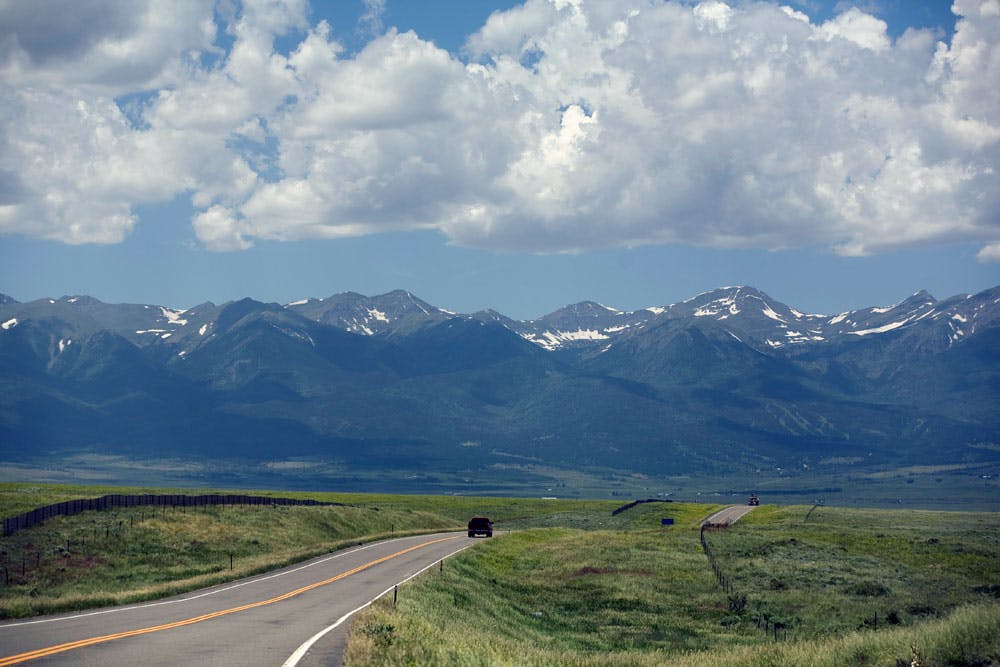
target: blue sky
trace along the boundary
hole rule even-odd
[[[108,302],[142,302],[181,307],[248,296],[277,303],[352,290],[371,295],[402,287],[441,307],[467,313],[488,307],[525,320],[586,298],[624,309],[665,305],[723,285],[750,284],[802,311],[827,313],[895,302],[922,288],[942,297],[1000,285],[1000,105],[990,83],[1000,75],[968,55],[976,40],[997,40],[995,3],[963,0],[960,19],[947,3],[873,2],[699,3],[430,2],[224,3],[111,3],[92,18],[69,2],[66,20],[50,24],[7,7],[0,13],[0,162],[0,290],[20,300],[85,292]],[[167,6],[170,20],[153,20]]]

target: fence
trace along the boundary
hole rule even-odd
[[[735,588],[732,579],[726,575],[717,560],[706,537],[706,532],[716,530],[724,530],[728,528],[728,524],[703,524],[701,528],[700,541],[704,552],[708,560],[719,585],[727,594],[730,613],[742,614],[746,609],[748,600],[746,594],[738,592]],[[754,619],[757,628],[764,631],[766,637],[776,640],[788,638],[788,624],[775,620],[763,613],[757,613]]]
[[[727,524],[704,524],[701,526],[700,543],[721,589],[727,594],[730,612],[741,614],[746,610],[748,600],[747,595],[736,590],[732,579],[726,575],[716,558],[706,537],[706,532],[729,529]],[[764,632],[765,636],[778,640],[787,640],[790,624],[786,621],[776,620],[766,613],[757,611],[753,618],[756,627]],[[864,617],[858,629],[871,629],[877,631],[879,624],[878,610],[874,610],[872,617]],[[899,617],[896,612],[892,611],[883,616],[883,625],[895,625],[899,623]],[[822,504],[815,504],[806,515],[806,520],[818,506]]]
[[[322,502],[310,499],[297,499],[231,494],[212,494],[195,496],[176,494],[157,494],[131,495],[113,494],[96,498],[65,501],[38,508],[14,517],[3,519],[3,537],[11,536],[21,530],[40,524],[50,518],[57,516],[70,516],[88,511],[145,506],[164,507],[190,507],[226,505],[268,506],[272,505],[293,506],[319,506],[342,505],[341,503]]]
[[[669,499],[642,499],[640,500],[636,500],[613,510],[611,514],[615,516],[640,504],[646,503],[663,502],[668,503],[673,501]]]

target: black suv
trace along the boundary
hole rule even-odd
[[[483,535],[486,537],[492,537],[493,531],[493,522],[486,517],[476,516],[471,519],[468,524],[468,537],[473,537],[479,535]]]

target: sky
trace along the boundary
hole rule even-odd
[[[180,308],[247,297],[282,303],[354,290],[370,296],[404,288],[437,306],[466,313],[489,307],[524,320],[588,298],[625,310],[673,303],[719,286],[752,285],[802,312],[829,313],[896,302],[922,288],[941,298],[1000,285],[1000,1],[814,0],[775,2],[400,0],[149,0],[0,0],[0,291],[20,300],[84,293],[108,302],[150,303]]]

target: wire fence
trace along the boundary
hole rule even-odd
[[[116,508],[125,508],[145,506],[162,507],[191,507],[229,505],[252,506],[327,506],[344,504],[318,501],[311,499],[299,499],[231,494],[186,495],[178,494],[151,494],[133,495],[113,494],[96,498],[65,501],[41,507],[3,520],[3,537],[11,536],[24,529],[41,524],[48,519],[58,516],[72,516],[87,511],[101,511]]]
[[[788,640],[790,628],[795,639],[795,625],[789,621],[787,615],[783,618],[775,618],[765,611],[751,611],[748,607],[748,596],[738,591],[733,578],[724,571],[712,549],[706,534],[711,532],[727,530],[731,526],[721,523],[706,523],[701,526],[700,543],[720,587],[727,594],[729,611],[736,614],[749,616],[759,630],[763,631],[766,637],[776,640]],[[871,616],[865,616],[856,628],[877,631],[880,624],[880,618],[877,610],[873,610]],[[900,624],[899,614],[893,610],[882,615],[881,623],[883,627]],[[806,515],[806,521],[818,507],[822,507],[822,503],[814,504]]]
[[[715,555],[705,533],[729,528],[728,524],[702,524],[701,529],[700,540],[702,548],[707,558],[719,585],[727,595],[729,612],[742,615],[747,610],[748,598],[746,594],[737,590],[733,579],[724,572]],[[787,640],[789,627],[787,623],[774,619],[767,614],[759,611],[752,617],[756,627],[764,632],[765,636],[775,640]]]

